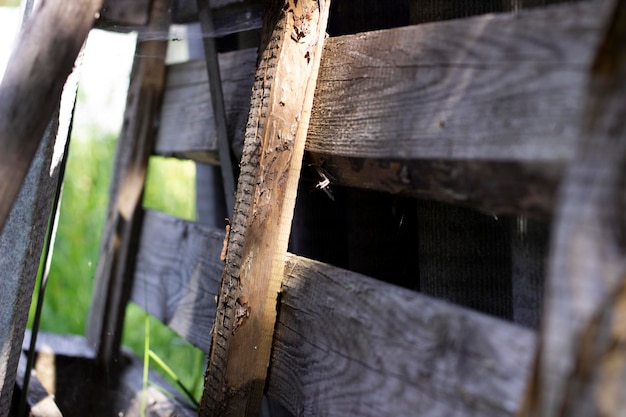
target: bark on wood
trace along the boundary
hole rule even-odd
[[[77,55],[91,27],[102,0],[71,1],[51,0],[40,4],[28,21],[15,47],[0,87],[0,169],[0,231],[4,225],[48,124],[59,102],[64,84],[73,67]]]
[[[212,345],[199,415],[230,415],[259,414],[270,353],[276,312],[276,299],[282,275],[304,147],[328,14],[329,1],[310,1],[289,3],[278,0],[269,4],[266,10],[265,28],[252,98],[240,175],[235,212],[228,247],[227,264],[223,275]]]
[[[575,121],[579,119],[585,79],[583,69],[589,64],[603,24],[594,3],[577,3],[521,12],[517,15],[493,15],[328,39],[325,49],[312,117],[312,130],[308,136],[307,148],[320,168],[327,169],[332,184],[364,187],[381,191],[430,198],[499,213],[522,214],[541,219],[549,218],[553,210],[555,190],[566,164],[573,157],[576,140]],[[172,116],[162,123],[168,132],[184,131]],[[196,95],[188,109],[207,105],[208,97]],[[229,120],[239,119],[226,109]],[[196,152],[205,145],[193,145],[192,151]],[[207,137],[206,131],[197,137]]]
[[[268,395],[288,408],[294,415],[375,416],[385,415],[456,416],[514,416],[520,401],[535,339],[532,333],[514,325],[355,274],[299,257],[290,257],[283,284],[269,379]]]
[[[535,369],[521,416],[622,416],[626,407],[623,393],[626,386],[626,353],[624,349],[624,308],[626,272],[626,127],[624,123],[626,112],[626,1],[603,2],[598,13],[603,15],[604,5],[614,11],[607,23],[608,29],[600,44],[590,75],[584,122],[580,129],[581,140],[577,157],[570,166],[560,193],[556,222],[554,227],[549,274],[541,336]]]
[[[98,359],[105,365],[111,365],[118,355],[126,305],[130,295],[136,248],[141,226],[143,190],[149,156],[152,151],[156,134],[156,117],[159,111],[164,81],[166,41],[161,40],[138,42],[136,50],[137,57],[134,61],[123,128],[118,144],[104,233],[87,333],[90,341],[98,351]],[[167,31],[169,26],[169,0],[154,0],[148,30],[158,32]]]
[[[268,394],[296,415],[413,415],[419,412],[429,415],[461,416],[465,415],[512,416],[519,405],[534,346],[534,333],[521,327],[322,263],[289,254],[279,306],[279,318],[270,367]],[[176,327],[190,329],[183,334],[204,338],[197,345],[205,350],[209,345],[209,328],[217,306],[211,300],[216,294],[217,257],[222,243],[222,231],[154,212],[148,212],[136,274],[148,280],[148,286],[135,285],[135,298],[139,301],[149,299],[151,312],[160,318],[174,316],[179,323]],[[178,246],[184,251],[191,246],[198,247],[196,254],[181,258],[180,265],[192,265],[180,268],[170,262],[153,262],[157,259],[168,259],[170,249]],[[198,252],[210,251],[212,262],[201,261]],[[148,229],[148,223],[165,225],[162,229]]]

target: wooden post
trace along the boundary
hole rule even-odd
[[[305,141],[324,39],[330,0],[289,1],[275,0],[267,3],[260,53],[246,134],[233,221],[219,300],[200,411],[201,416],[230,415],[258,415],[260,408],[270,355],[276,316],[277,298],[284,271],[285,259]]]
[[[626,349],[626,306],[626,123],[626,0],[599,2],[598,14],[605,14],[605,6],[614,8],[606,33],[600,44],[591,72],[586,101],[584,124],[581,129],[578,156],[570,165],[561,188],[554,226],[543,320],[534,372],[520,416],[604,416],[608,417],[623,416],[626,409]]]
[[[93,301],[88,324],[87,336],[91,344],[97,349],[99,362],[108,366],[118,358],[126,306],[131,293],[137,242],[142,222],[142,199],[148,160],[153,148],[156,132],[155,120],[160,108],[161,97],[164,83],[166,40],[138,40],[131,78],[122,132],[118,143],[106,222],[101,249],[100,260],[97,270]],[[146,30],[151,33],[165,33],[169,27],[169,12],[170,0],[153,0],[149,23]]]
[[[91,27],[102,0],[67,1],[61,0],[42,1],[25,26],[12,54],[0,88],[0,171],[0,231],[4,225],[44,133],[59,102],[63,87]]]
[[[5,417],[9,413],[30,305],[55,193],[55,187],[60,179],[60,164],[69,134],[78,81],[77,74],[66,78],[73,67],[75,59],[93,21],[93,5],[85,2],[71,12],[75,5],[51,1],[35,11],[28,21],[14,54],[0,89],[0,190],[0,213],[8,207],[6,224],[2,227],[4,219],[0,219],[0,334],[0,416]],[[35,62],[28,61],[38,52],[47,65],[35,66]],[[27,174],[23,183],[18,177],[22,168]],[[66,39],[67,44],[53,46],[59,38]],[[66,54],[63,58],[53,55],[61,51]],[[34,155],[32,164],[27,153],[32,151]],[[13,205],[11,193],[18,192]]]

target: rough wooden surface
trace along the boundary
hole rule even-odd
[[[278,0],[267,5],[259,63],[256,72],[237,192],[237,199],[220,293],[215,327],[200,411],[201,416],[223,414],[232,415],[257,414],[260,410],[276,315],[276,299],[283,270],[306,136],[328,14],[329,1],[317,1],[289,2]]]
[[[520,402],[534,347],[534,335],[529,330],[351,272],[289,254],[279,306],[279,317],[270,366],[269,395],[296,415],[378,415],[413,415],[419,411],[427,415],[459,415],[512,416]],[[212,259],[218,257],[224,232],[150,211],[146,216],[146,222],[157,222],[165,227],[159,232],[150,233],[145,229],[136,273],[151,280],[148,286],[135,285],[136,299],[153,297],[152,313],[161,318],[173,314],[180,321],[179,328],[186,328],[203,350],[210,345],[210,325],[216,306],[212,299],[217,293],[215,278],[217,265],[188,256],[180,262],[190,262],[191,267],[180,267],[166,261],[151,263],[158,258],[168,259],[172,248],[180,244],[182,252],[192,244],[198,251],[210,250]],[[166,288],[154,292],[156,281]],[[147,288],[147,296],[139,295]]]
[[[602,18],[595,12],[596,4],[580,2],[509,14],[479,16],[459,21],[435,23],[327,39],[306,147],[317,164],[328,172],[332,184],[365,187],[382,191],[436,199],[499,213],[523,214],[540,219],[549,218],[553,209],[555,191],[566,164],[573,157],[577,137],[575,124],[580,115],[585,78],[583,69],[589,64],[602,27]],[[196,94],[183,108],[192,109],[207,106],[208,96]],[[184,131],[175,118],[167,118],[162,125],[170,132]],[[205,158],[217,149],[213,143],[206,154],[206,143],[189,148]],[[227,109],[228,118],[232,120],[241,118]],[[175,103],[180,109],[183,98]],[[207,132],[196,137],[207,138]]]
[[[0,416],[5,416],[8,411],[20,356],[20,346],[23,339],[42,251],[44,246],[56,189],[63,169],[62,162],[68,143],[80,71],[76,70],[66,79],[61,98],[56,102],[57,110],[53,113],[38,150],[7,220],[5,227],[0,229],[0,289],[2,310],[0,316]]]
[[[50,177],[50,170],[58,123],[56,121],[50,124],[33,162],[5,226],[0,235],[0,298],[1,302],[0,327],[0,416],[6,417],[9,412],[24,335],[41,253],[44,243],[54,192],[54,188],[58,175],[58,169]]]
[[[149,157],[152,152],[156,135],[156,119],[160,106],[164,82],[166,41],[162,40],[138,41],[131,77],[123,128],[117,145],[116,158],[113,170],[107,214],[88,325],[87,334],[90,341],[97,349],[99,360],[106,366],[113,365],[119,352],[124,316],[132,285],[136,247],[141,225],[143,189]],[[162,33],[169,28],[169,14],[170,0],[155,0],[152,5],[148,30]]]
[[[623,416],[626,405],[623,394],[626,387],[626,366],[624,309],[626,273],[626,127],[624,123],[626,104],[626,0],[600,2],[596,14],[606,17],[606,10],[612,11],[590,72],[584,117],[579,127],[580,142],[576,158],[569,167],[560,192],[554,226],[543,320],[535,370],[521,416]]]
[[[276,330],[268,390],[268,395],[284,405],[295,415],[368,416],[393,415],[463,416],[513,416],[521,399],[534,344],[534,337],[532,333],[516,326],[362,276],[300,257],[289,257],[281,294],[279,319]]]
[[[158,133],[155,152],[162,155],[182,157],[215,164],[219,163],[217,140],[210,97],[206,65],[202,59],[168,67],[166,84],[161,113],[161,127]],[[254,70],[257,54],[255,49],[220,54],[220,66],[229,138],[233,139],[232,146],[240,157],[250,103],[250,94],[254,78]]]
[[[219,291],[221,275],[224,265],[220,258],[224,236],[223,230],[203,226],[154,211],[147,211],[145,215],[137,258],[132,300],[158,319],[169,326],[187,340],[204,351],[209,352],[211,339],[210,332],[217,304],[215,299]]]
[[[71,1],[50,0],[40,3],[29,19],[16,44],[0,86],[0,169],[0,231],[4,225],[46,129],[59,102],[63,86],[73,67],[77,55],[93,24],[96,13],[100,6],[102,0]]]

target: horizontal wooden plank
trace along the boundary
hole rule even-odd
[[[513,416],[521,398],[534,347],[534,334],[530,331],[502,321],[344,270],[289,254],[279,307],[279,315],[270,370],[268,394],[296,415],[384,415]],[[137,277],[133,299],[205,351],[209,348],[211,323],[215,314],[214,297],[217,293],[222,266],[218,259],[222,246],[223,232],[154,212],[147,212],[136,271]]]
[[[224,232],[154,211],[146,211],[138,251],[132,300],[174,330],[184,338],[207,353],[209,351],[211,340],[210,331],[215,315],[216,299],[220,286],[222,272],[224,265],[220,260]]]
[[[379,31],[331,39],[325,48],[307,149],[313,152],[363,158],[418,159],[449,159],[542,161],[571,160],[583,90],[586,81],[585,73],[603,26],[602,19],[593,12],[598,7],[593,3],[576,3],[520,12],[515,16],[508,14],[494,14],[460,20]]]
[[[218,163],[218,149],[205,60],[197,60],[185,63],[173,65],[168,68],[166,84],[161,113],[161,128],[159,129],[155,153],[167,156],[175,156],[193,159],[203,162]],[[240,158],[249,107],[257,54],[255,48],[241,51],[225,53],[219,55],[225,109],[227,118],[227,129],[238,157]]]
[[[520,402],[534,347],[534,333],[514,325],[403,289],[308,259],[293,256],[289,259],[283,284],[271,366],[268,395],[286,407],[295,415],[350,415],[369,416],[392,415],[466,416],[514,416]]]
[[[326,43],[307,142],[307,150],[316,164],[326,171],[332,184],[362,187],[458,203],[493,212],[523,214],[541,218],[549,217],[554,204],[554,192],[566,163],[572,159],[585,82],[584,71],[588,66],[602,27],[602,19],[595,11],[595,3],[581,2],[520,11],[517,15],[499,14],[330,38]],[[176,106],[188,110],[208,105],[208,96],[179,96]],[[190,136],[187,147],[194,146],[188,156],[216,154],[214,140],[195,145],[197,140]],[[183,132],[189,124],[178,118],[171,118],[162,124],[169,132]],[[238,61],[251,68],[240,72],[252,74],[254,62],[251,58]],[[241,110],[243,105],[227,109],[229,120],[239,119],[231,111]]]

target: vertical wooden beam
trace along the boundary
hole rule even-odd
[[[118,357],[126,305],[131,293],[136,247],[142,220],[142,200],[148,160],[153,148],[156,134],[156,118],[160,109],[160,104],[164,82],[164,62],[167,42],[163,40],[141,40],[137,42],[136,55],[132,70],[123,128],[118,143],[106,222],[97,272],[92,306],[88,323],[87,335],[90,342],[97,350],[99,361],[105,365],[112,364]],[[170,0],[153,0],[149,23],[146,30],[151,33],[166,33],[169,27],[169,14]]]
[[[0,168],[0,231],[4,225],[31,163],[53,114],[58,105],[63,87],[91,27],[102,0],[67,1],[61,0],[51,0],[40,3],[25,26],[10,58],[8,67],[0,85]]]
[[[613,9],[606,33],[600,44],[591,72],[586,101],[585,115],[577,157],[570,165],[561,188],[554,226],[543,320],[536,363],[521,416],[602,416],[606,417],[623,416],[626,409],[626,257],[626,122],[626,0],[599,2],[598,13],[604,13],[605,4]]]
[[[244,146],[233,221],[219,300],[200,411],[201,416],[227,415],[232,416],[259,415],[270,355],[276,317],[277,297],[284,271],[286,253],[302,159],[328,16],[329,0],[274,0],[267,3],[261,46]]]

